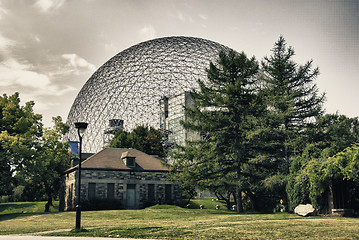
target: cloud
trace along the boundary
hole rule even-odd
[[[152,39],[156,37],[156,32],[155,28],[151,25],[147,25],[145,26],[139,30],[139,34],[141,39],[145,40]]]
[[[4,3],[0,2],[0,20],[1,20],[3,16],[7,14],[7,10],[3,7],[3,4]]]
[[[187,15],[189,14],[184,14],[183,12],[177,11],[174,13],[169,13],[169,17],[170,16],[177,19],[183,23],[190,22],[188,23],[193,23],[194,21],[194,19],[190,16]],[[204,16],[203,14],[202,16]]]
[[[73,54],[63,54],[61,57],[67,61],[67,66],[69,66],[76,75],[79,75],[81,72],[89,70],[91,71],[95,71],[96,69],[96,67],[92,64],[90,63],[86,60],[80,57],[76,54],[72,53]]]
[[[22,64],[18,62],[14,59],[8,59],[0,64],[0,71],[2,74],[2,78],[0,83],[0,87],[6,87],[7,89],[11,88],[16,89],[23,89],[24,92],[29,92],[33,95],[61,96],[69,92],[76,90],[73,86],[63,86],[52,84],[49,75],[41,73],[31,70],[32,67],[29,65]]]
[[[5,37],[0,34],[0,71],[1,75],[0,88],[1,92],[18,91],[35,95],[50,96],[60,96],[69,92],[76,90],[74,87],[61,84],[55,84],[51,81],[54,75],[59,75],[59,72],[42,72],[27,61],[23,59],[21,61],[12,54],[11,50],[17,45],[15,41]],[[82,66],[86,63],[74,57],[75,64]],[[50,64],[58,65],[60,63],[56,62]],[[46,69],[46,66],[42,67]]]
[[[12,40],[11,40],[7,38],[6,38],[0,34],[0,49],[3,53],[4,55],[4,51],[7,52],[7,49],[15,44],[14,43]]]
[[[198,14],[199,18],[205,21],[208,20],[208,16],[204,14],[199,14],[199,16]]]
[[[28,67],[19,63],[13,59],[9,59],[2,62],[0,66],[0,71],[2,74],[2,81],[0,84],[0,86],[9,86],[14,84],[19,85],[23,87],[42,88],[42,87],[50,84],[50,80],[46,75],[42,74],[29,70],[28,71]]]
[[[8,87],[12,85],[16,85],[24,87],[29,87],[38,88],[44,85],[49,85],[50,81],[47,76],[33,71],[31,70],[31,66],[20,63],[19,61],[12,57],[10,49],[17,44],[12,40],[5,37],[0,34],[0,41],[1,59],[0,66],[1,78],[0,87]]]
[[[178,19],[183,22],[187,21],[186,20],[186,19],[183,13],[178,11],[177,10],[177,14],[176,14]]]
[[[37,3],[36,1],[35,6],[39,8],[41,11],[46,12],[60,8],[65,2],[67,0],[37,0]]]

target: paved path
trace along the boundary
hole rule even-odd
[[[57,230],[42,232],[38,232],[25,234],[13,235],[0,235],[0,240],[58,240],[62,239],[71,240],[89,240],[93,239],[98,240],[105,240],[114,239],[112,238],[92,237],[76,237],[56,236],[40,236],[49,233],[70,231],[72,229],[59,229],[61,230]],[[117,238],[115,239],[122,240],[152,240],[150,239],[137,239],[121,238]]]
[[[47,236],[29,235],[0,235],[0,240],[58,240],[62,239],[71,240],[89,240],[93,239],[98,240],[109,240],[114,238],[105,238],[85,237],[66,237],[60,236],[62,237],[51,236]],[[135,240],[133,239],[121,238],[117,238],[115,239],[124,240]],[[135,239],[138,240],[150,240],[148,239]]]

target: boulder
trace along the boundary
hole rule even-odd
[[[310,204],[301,204],[297,206],[294,210],[294,211],[297,215],[304,216],[304,217],[307,216],[311,216],[316,215],[317,210]]]

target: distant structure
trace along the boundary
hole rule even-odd
[[[185,135],[175,130],[171,131],[171,127],[178,127],[179,119],[172,115],[170,109],[165,110],[166,104],[161,105],[161,100],[172,102],[178,101],[182,93],[198,87],[197,79],[206,80],[207,76],[205,69],[209,67],[210,61],[215,62],[220,51],[228,51],[229,48],[215,42],[203,39],[190,37],[166,37],[139,43],[119,53],[109,60],[92,75],[80,91],[73,104],[68,116],[67,122],[70,126],[70,131],[68,135],[68,140],[77,140],[77,133],[74,127],[74,122],[85,122],[89,123],[88,127],[83,138],[83,152],[89,152],[96,153],[105,147],[116,130],[122,129],[128,131],[139,125],[151,126],[157,129],[161,128],[169,133],[169,139],[178,140]],[[120,126],[115,125],[120,122],[110,122],[116,119],[121,119]],[[178,108],[174,112],[179,112],[179,104],[173,108]],[[166,107],[171,108],[171,104]]]
[[[103,147],[105,148],[109,146],[112,139],[117,132],[122,131],[124,130],[123,125],[123,120],[119,119],[111,119],[110,121],[109,119],[109,124],[107,128],[104,130],[103,139]]]
[[[194,140],[200,138],[199,134],[189,131],[185,130],[183,126],[181,125],[181,121],[187,121],[187,116],[185,113],[184,107],[189,108],[193,106],[193,101],[190,96],[189,92],[183,92],[183,93],[173,96],[169,98],[165,97],[160,100],[161,111],[160,118],[161,122],[160,123],[160,128],[166,133],[167,139],[167,143],[170,147],[174,145],[174,143],[184,145],[186,140]]]

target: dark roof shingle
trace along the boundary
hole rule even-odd
[[[162,164],[163,160],[140,151],[135,149],[117,148],[106,148],[95,154],[82,162],[82,169],[95,169],[118,170],[124,170],[147,171],[169,171],[169,169]],[[127,167],[124,162],[123,158],[123,154],[131,157],[135,157],[136,167]],[[75,170],[79,166],[75,166],[67,170],[66,172],[70,172]]]

